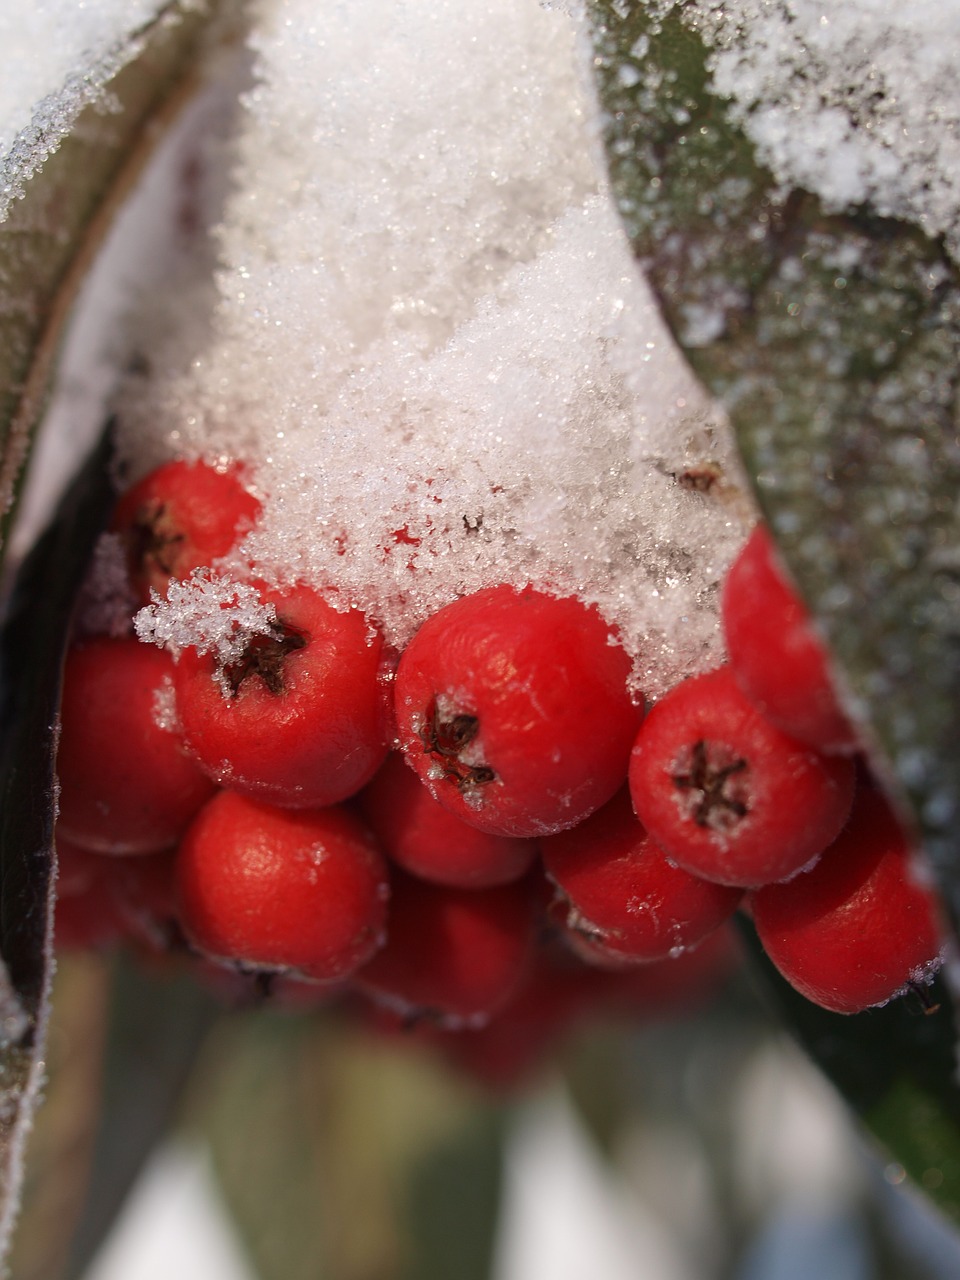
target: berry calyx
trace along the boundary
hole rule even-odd
[[[631,663],[596,610],[573,599],[559,599],[535,590],[498,586],[457,600],[426,620],[402,655],[397,673],[395,702],[399,735],[406,757],[435,798],[459,817],[485,831],[508,836],[538,836],[573,826],[611,797],[625,778],[631,743],[642,713],[626,692]]]
[[[743,691],[772,723],[785,733],[822,751],[854,751],[859,737],[838,702],[830,669],[829,653],[806,608],[780,562],[768,530],[757,525],[729,571],[722,594],[722,622],[730,665]]]
[[[431,884],[397,871],[393,877],[387,942],[383,948],[355,978],[359,986],[412,1021],[424,1018],[447,1026],[482,1025],[510,999],[525,974],[533,952],[535,917],[533,893],[527,880],[490,888],[467,890]]]
[[[784,977],[808,999],[831,1011],[850,1014],[887,1002],[913,985],[922,987],[939,963],[941,932],[937,899],[932,889],[916,881],[911,865],[912,853],[906,833],[887,800],[870,785],[860,787],[849,823],[813,869],[786,884],[766,886],[751,895],[753,920],[765,951]]]
[[[342,807],[293,811],[276,808],[233,792],[222,791],[204,806],[182,840],[176,859],[176,880],[181,924],[188,939],[205,956],[246,969],[292,971],[319,982],[341,979],[371,958],[382,941],[389,887],[387,868],[373,836],[357,817]]]
[[[212,655],[185,648],[175,671],[176,698],[186,742],[205,771],[220,784],[280,806],[312,808],[334,804],[354,794],[371,778],[385,757],[392,724],[386,669],[388,659],[380,634],[358,610],[339,611],[309,587],[298,586],[285,591],[262,591],[262,601],[275,606],[277,621],[268,635],[254,635],[239,658],[224,666]]]
[[[785,879],[805,867],[836,837],[849,813],[855,785],[855,768],[849,757],[822,755],[790,738],[768,722],[740,690],[730,669],[726,667],[680,682],[649,713],[637,737],[630,764],[630,790],[637,817],[672,860],[695,875],[724,884],[750,887]]]
[[[392,752],[359,798],[363,813],[388,856],[410,873],[432,882],[465,888],[482,888],[511,882],[524,875],[537,855],[537,844],[532,840],[491,834],[468,824],[435,800],[399,752]]]
[[[173,461],[154,469],[120,498],[111,521],[111,530],[120,535],[125,550],[131,583],[142,605],[149,603],[151,589],[164,596],[171,579],[185,579],[196,568],[207,565],[227,554],[256,521],[260,512],[260,501],[244,486],[239,468],[218,469],[203,462]]]
[[[542,841],[544,868],[562,892],[566,910],[561,909],[565,926],[623,960],[650,961],[676,955],[694,945],[732,915],[742,896],[742,890],[704,880],[671,863],[634,815],[626,788],[610,802],[576,827]]]
[[[59,829],[62,835],[83,847],[103,853],[142,854],[161,850],[174,844],[202,803],[214,792],[213,784],[186,750],[172,719],[174,664],[169,654],[131,638],[98,637],[71,648],[65,663],[57,769],[59,777]]]

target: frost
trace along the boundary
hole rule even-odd
[[[201,568],[184,581],[170,583],[166,598],[151,590],[152,603],[139,611],[134,620],[135,631],[141,641],[176,651],[192,646],[200,653],[213,653],[221,667],[238,662],[254,635],[272,635],[277,620],[274,606],[263,603],[257,588]]]
[[[79,599],[75,629],[80,634],[121,636],[129,633],[131,618],[137,603],[130,585],[125,552],[121,538],[117,534],[105,533],[99,538],[94,550],[93,562]]]
[[[91,103],[102,102],[104,111],[111,109],[102,88],[139,49],[134,33],[165,7],[156,0],[97,0],[93,4],[64,0],[38,0],[34,4],[0,6],[0,46],[3,50],[3,73],[0,77],[0,222],[7,215],[11,202],[22,194],[24,184],[63,140],[81,110]]]
[[[920,0],[907,6],[888,0],[850,0],[842,5],[825,6],[815,0],[700,0],[684,9],[685,20],[695,23],[713,49],[710,65],[716,94],[732,99],[732,110],[777,180],[816,192],[831,211],[869,202],[876,212],[917,222],[930,236],[944,234],[955,257],[960,247],[960,103],[955,72],[960,58],[960,4],[955,0]]]

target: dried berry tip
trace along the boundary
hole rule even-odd
[[[693,746],[688,771],[672,775],[673,783],[678,790],[696,793],[689,797],[690,815],[698,826],[724,830],[733,826],[748,814],[748,806],[741,794],[731,794],[726,784],[730,778],[747,770],[747,760],[739,758],[719,767],[712,763],[706,742],[701,738]],[[718,754],[714,746],[713,755]]]

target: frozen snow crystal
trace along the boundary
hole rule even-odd
[[[276,623],[276,611],[272,605],[264,604],[257,589],[249,584],[235,581],[206,569],[199,569],[183,582],[172,582],[164,599],[152,590],[152,603],[139,611],[135,618],[135,630],[140,640],[176,651],[191,646],[201,653],[214,653],[221,667],[237,662],[254,635],[270,635]]]

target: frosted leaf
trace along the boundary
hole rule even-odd
[[[101,101],[106,112],[111,108],[103,87],[141,49],[135,34],[165,7],[159,0],[99,0],[79,5],[72,0],[38,0],[35,4],[10,6],[0,12],[0,47],[4,51],[0,82],[0,222],[4,218],[12,201],[22,194],[23,186],[65,137],[83,107]]]
[[[949,547],[956,546],[960,460],[956,434],[960,345],[960,274],[943,241],[910,222],[883,217],[871,206],[833,213],[818,194],[785,183],[764,164],[742,108],[718,98],[709,71],[728,44],[706,48],[700,28],[719,43],[727,9],[708,6],[635,6],[624,17],[609,0],[594,0],[597,71],[610,170],[624,222],[665,312],[706,386],[721,399],[733,419],[742,452],[777,541],[838,662],[846,710],[860,724],[876,770],[906,793],[943,892],[960,917],[960,847],[952,816],[960,789],[960,664],[957,659],[960,604]],[[871,6],[882,26],[865,23],[865,49],[875,51],[878,28],[896,45],[901,24],[880,1]],[[648,39],[640,83],[626,89],[616,70],[642,35]],[[937,137],[950,146],[958,96],[953,86]],[[690,330],[689,316],[713,316],[713,336]],[[723,39],[736,47],[751,34],[731,25]],[[764,20],[779,21],[787,5],[763,5]],[[924,100],[926,82],[920,77],[906,101]],[[798,112],[795,134],[802,146],[807,118]],[[747,3],[732,6],[735,15],[759,10]],[[827,72],[811,81],[831,92]],[[798,24],[813,9],[797,4]]]

